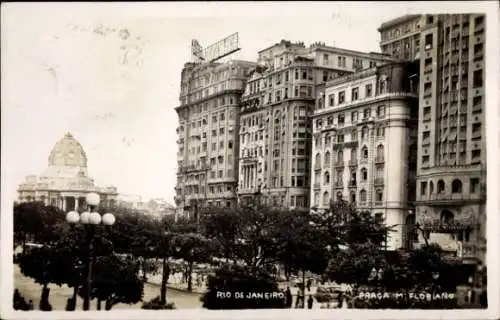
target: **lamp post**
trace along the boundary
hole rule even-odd
[[[86,197],[86,201],[89,211],[86,211],[80,214],[75,211],[68,212],[66,216],[67,222],[72,225],[79,223],[83,224],[86,232],[87,240],[86,278],[86,282],[85,283],[86,287],[83,306],[83,310],[89,310],[91,288],[93,253],[93,243],[96,226],[101,224],[109,226],[113,225],[115,221],[115,216],[111,213],[107,213],[102,216],[97,212],[93,211],[100,203],[100,196],[96,193],[89,193]]]

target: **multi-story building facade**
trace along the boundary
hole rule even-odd
[[[425,23],[424,24],[426,15],[414,14],[412,15],[407,15],[393,19],[382,24],[378,30],[381,36],[380,46],[382,53],[388,54],[398,59],[411,60],[417,60],[420,52],[420,32]]]
[[[304,208],[308,208],[310,203],[310,181],[311,117],[314,109],[316,97],[316,89],[331,79],[363,69],[373,67],[377,64],[393,60],[385,55],[373,53],[365,53],[331,47],[321,43],[316,43],[307,48],[304,44],[282,40],[281,42],[259,52],[258,65],[252,72],[248,80],[242,99],[242,107],[240,121],[240,167],[238,194],[243,201],[250,199],[258,192],[270,205]]]
[[[243,61],[232,61],[225,63],[186,63],[182,72],[181,79],[180,105],[176,109],[179,119],[179,125],[177,129],[178,137],[177,143],[179,147],[177,153],[178,167],[175,204],[181,209],[180,215],[188,215],[195,214],[198,207],[203,205],[229,206],[235,203],[238,174],[238,126],[240,102],[241,95],[245,87],[246,75],[250,68],[254,67],[254,63]]]
[[[485,99],[484,81],[485,19],[484,15],[468,14],[427,16],[421,31],[422,44],[420,65],[421,71],[418,158],[417,217],[428,229],[430,240],[448,246],[450,250],[456,250],[463,259],[485,261],[486,243],[485,227],[486,175],[486,141],[484,125]],[[451,229],[435,227],[444,224],[452,225]]]
[[[321,210],[328,208],[331,200],[344,200],[353,203],[361,210],[369,211],[383,219],[387,225],[394,225],[396,230],[387,237],[387,249],[392,250],[407,246],[405,225],[412,207],[415,181],[416,161],[416,134],[418,111],[418,64],[397,62],[392,62],[333,80],[326,84],[324,101],[318,101],[313,120],[312,181],[311,196],[312,200],[311,207]]]

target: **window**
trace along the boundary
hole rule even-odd
[[[357,87],[355,88],[353,88],[352,91],[351,96],[351,100],[354,101],[358,100],[359,90],[359,88]]]
[[[365,87],[365,96],[367,97],[371,97],[372,95],[372,84],[367,84]],[[370,63],[371,65],[371,62]]]
[[[327,170],[324,174],[324,184],[329,184],[330,182],[330,175],[328,171]]]
[[[357,150],[353,148],[352,150],[351,148],[351,152],[350,156],[351,162],[356,163],[357,161]]]
[[[358,121],[358,113],[357,111],[353,111],[352,113],[351,111],[351,120],[353,123]]]
[[[379,188],[376,192],[376,201],[378,202],[382,202],[383,200],[383,191],[380,189]]]
[[[327,82],[328,78],[328,72],[327,71],[323,71],[323,82]]]
[[[339,126],[343,126],[345,123],[345,116],[342,112],[342,114],[339,114],[338,117],[338,124]]]
[[[482,69],[478,70],[475,70],[473,74],[473,86],[474,88],[481,87],[483,86],[483,82]]]
[[[360,191],[360,201],[362,202],[366,202],[367,200],[367,195],[365,190],[364,189]]]
[[[225,120],[225,112],[221,112],[220,115],[220,119],[221,121]]]
[[[433,35],[431,34],[427,34],[425,37],[425,50],[427,50],[432,49],[433,43]]]
[[[324,54],[323,57],[323,65],[328,65],[329,63],[329,56],[328,54]]]
[[[331,156],[329,151],[328,150],[325,154],[324,159],[324,163],[325,165],[329,165],[331,161]]]
[[[339,150],[341,151],[338,151],[337,158],[337,162],[339,163],[343,163],[343,151]]]
[[[323,194],[323,205],[328,205],[330,201],[329,193],[326,190]]]
[[[368,127],[366,126],[365,125],[362,129],[361,137],[363,141],[364,140],[368,138]]]
[[[345,91],[340,91],[338,94],[338,104],[341,104],[345,102]]]
[[[350,197],[351,204],[352,203],[356,203],[356,194],[355,192],[351,192]]]
[[[381,118],[385,116],[385,106],[378,106],[377,109],[377,115],[380,119]]]
[[[443,180],[439,180],[437,184],[437,192],[439,193],[443,193],[445,190],[445,184]]]
[[[479,191],[479,179],[477,178],[471,178],[470,181],[470,193],[477,193],[475,192]]]
[[[428,182],[424,181],[420,183],[420,190],[421,195],[426,195],[427,193],[427,183]]]
[[[321,166],[321,156],[319,152],[317,155],[316,153],[315,160],[316,166]]]
[[[377,160],[379,161],[383,161],[384,159],[384,146],[382,145],[378,145],[377,148]]]
[[[368,175],[367,170],[366,168],[362,168],[361,171],[361,177],[362,181],[367,181]]]
[[[366,146],[362,148],[362,155],[364,159],[368,159],[368,149]]]
[[[461,180],[457,179],[454,179],[452,183],[452,193],[462,193],[462,184]]]
[[[334,96],[335,98],[334,94],[330,94],[332,95],[329,95],[329,106],[334,106]]]

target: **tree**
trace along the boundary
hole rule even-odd
[[[203,307],[209,309],[255,309],[278,308],[284,308],[284,294],[279,291],[276,281],[268,274],[260,268],[246,266],[230,265],[227,264],[216,271],[215,275],[209,276],[208,285],[208,291],[199,299],[203,302]],[[257,293],[268,294],[271,298],[267,298],[256,296],[250,297],[247,295]]]
[[[58,240],[61,235],[65,222],[65,214],[59,208],[52,206],[47,206],[40,202],[27,202],[14,205],[14,242],[23,244],[23,253],[26,248],[26,241],[30,238],[39,243],[45,243],[47,244]]]
[[[48,284],[52,283],[60,286],[67,283],[70,283],[74,276],[73,273],[73,269],[74,265],[68,250],[62,250],[61,247],[42,246],[44,247],[34,248],[20,257],[19,264],[22,274],[33,279],[37,283],[42,284],[42,292],[40,302],[40,309],[47,309],[50,291]]]
[[[143,294],[143,283],[137,274],[137,266],[129,261],[124,261],[114,256],[103,256],[96,259],[93,266],[91,299],[97,298],[97,309],[101,310],[101,302],[105,300],[105,309],[109,310],[118,303],[133,304],[141,301]],[[85,290],[81,290],[81,296],[85,294]]]
[[[174,257],[182,259],[187,263],[187,271],[186,269],[188,284],[188,291],[192,291],[192,275],[194,262],[201,263],[211,261],[213,254],[217,251],[216,242],[210,240],[199,234],[191,233],[186,234],[176,234],[172,240],[172,245],[175,249],[174,253]]]
[[[287,270],[299,272],[302,271],[302,289],[305,290],[305,272],[308,271],[320,274],[324,272],[328,262],[328,257],[326,254],[326,247],[328,243],[326,239],[312,220],[311,213],[304,211],[283,211],[275,229],[277,231],[274,235],[279,261],[285,265]]]

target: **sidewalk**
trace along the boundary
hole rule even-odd
[[[204,294],[208,290],[204,284],[199,287],[196,286],[196,282],[193,276],[193,282],[192,291],[187,291],[187,283],[184,283],[175,277],[171,275],[167,284],[167,288],[186,293]],[[162,275],[148,275],[148,279],[147,282],[153,285],[157,286],[161,286]]]

